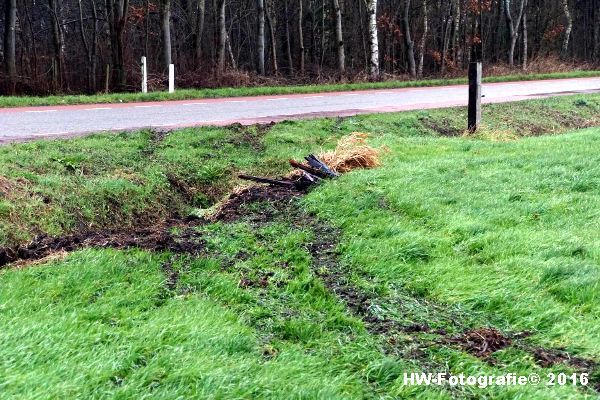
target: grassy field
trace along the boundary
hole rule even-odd
[[[468,83],[466,78],[456,78],[452,79],[418,80],[399,81],[395,80],[376,82],[307,85],[299,86],[267,86],[208,89],[181,89],[172,94],[165,91],[152,92],[147,94],[137,93],[119,93],[88,95],[65,95],[38,97],[34,96],[0,96],[0,107],[44,106],[50,105],[85,104],[118,103],[123,102],[139,102],[230,97],[310,93],[378,89],[455,85]],[[573,71],[566,72],[535,74],[523,74],[492,76],[483,78],[485,83],[535,80],[595,77],[600,76],[600,71]]]
[[[461,136],[465,110],[459,109],[279,123],[271,127],[185,129],[165,136],[147,132],[12,145],[0,148],[0,230],[3,245],[14,244],[42,231],[55,235],[84,230],[133,226],[200,212],[240,182],[232,178],[238,172],[275,175],[286,171],[285,160],[335,145],[337,139],[353,131],[370,132],[372,145],[388,147],[381,168],[353,172],[321,186],[304,197],[245,204],[240,217],[193,227],[199,254],[92,248],[57,255],[41,265],[7,269],[0,273],[0,393],[9,398],[368,398],[533,398],[562,399],[597,398],[600,383],[600,338],[598,297],[600,280],[597,211],[600,207],[600,127],[600,95],[589,95],[485,106],[485,126],[477,137]],[[478,387],[403,385],[403,373],[420,371],[474,374],[539,373],[545,383],[547,373],[591,372],[591,387],[558,386]],[[497,351],[477,355],[462,338],[485,327],[499,330],[510,342]]]

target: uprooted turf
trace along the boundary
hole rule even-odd
[[[352,172],[301,197],[266,191],[240,194],[225,205],[214,221],[171,227],[167,243],[197,244],[197,254],[172,246],[146,250],[124,249],[122,239],[103,249],[84,248],[43,265],[5,270],[0,276],[0,390],[9,397],[240,398],[519,398],[594,398],[599,387],[598,268],[597,211],[600,207],[600,129],[593,128],[556,136],[510,140],[514,135],[491,136],[492,140],[418,135],[420,114],[278,124],[260,140],[267,150],[276,146],[282,153],[260,153],[267,163],[247,163],[263,173],[283,167],[286,158],[318,150],[321,141],[331,148],[336,141],[324,139],[351,131],[371,132],[370,145],[389,147],[381,168]],[[449,372],[458,373],[528,373],[591,372],[589,387],[530,386],[501,388],[402,386],[405,371]],[[556,100],[559,112],[578,106],[591,116],[597,101],[593,96]],[[171,145],[203,142],[182,132],[163,137]],[[176,154],[190,161],[196,154],[192,146]],[[552,126],[555,122],[528,117],[530,122]],[[497,108],[507,118],[515,118],[511,108]]]

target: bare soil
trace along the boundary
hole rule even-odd
[[[350,312],[362,320],[369,332],[380,337],[389,352],[394,353],[399,344],[396,338],[398,333],[411,336],[411,340],[419,348],[434,346],[447,346],[456,347],[491,364],[495,364],[494,353],[512,346],[530,353],[539,366],[548,367],[561,364],[566,365],[578,371],[591,373],[599,367],[598,362],[573,355],[562,349],[551,349],[530,345],[526,341],[531,332],[507,333],[492,327],[465,328],[463,322],[448,318],[461,333],[452,336],[443,329],[433,329],[424,323],[403,324],[397,321],[378,317],[373,312],[373,306],[385,300],[375,294],[364,292],[350,283],[347,271],[343,269],[338,259],[337,249],[341,232],[303,211],[296,200],[305,193],[291,188],[263,186],[251,186],[230,195],[209,221],[174,221],[155,227],[121,232],[105,231],[81,233],[60,237],[40,236],[27,245],[14,248],[0,248],[0,268],[16,261],[38,260],[55,253],[67,252],[87,247],[138,248],[160,252],[168,251],[174,253],[174,257],[185,254],[195,256],[207,255],[205,242],[194,227],[212,221],[231,223],[242,219],[256,226],[264,226],[276,220],[286,221],[294,226],[310,229],[316,238],[306,246],[312,257],[312,271],[322,279],[326,287],[344,303]],[[264,288],[270,286],[273,273],[267,271],[253,278],[242,275],[238,286],[244,288]],[[165,287],[168,291],[176,290],[180,272],[173,268],[173,257],[161,266],[166,278]],[[416,350],[413,354],[416,359],[424,356],[422,352]],[[591,381],[596,390],[600,390],[600,382]]]
[[[139,248],[151,251],[170,251],[174,253],[201,254],[205,246],[202,240],[193,228],[193,224],[187,224],[180,222],[173,222],[162,225],[135,230],[125,231],[106,231],[84,232],[59,237],[39,236],[28,244],[11,248],[0,248],[0,268],[17,261],[26,260],[38,260],[55,253],[64,251],[68,252],[89,247],[126,249],[127,248]]]

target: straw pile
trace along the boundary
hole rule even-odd
[[[323,153],[318,155],[319,159],[321,160],[334,171],[338,173],[343,173],[360,168],[372,168],[380,166],[380,150],[367,145],[366,141],[369,135],[361,132],[355,132],[340,139],[335,150]]]
[[[341,174],[359,168],[373,168],[380,165],[379,157],[381,151],[366,144],[367,134],[359,132],[355,132],[350,135],[340,139],[335,150],[317,155],[310,154],[301,161],[290,159],[289,164],[296,169],[284,177],[277,179],[241,174],[237,175],[241,179],[272,186],[285,187],[289,190],[303,191],[325,179],[335,179]]]

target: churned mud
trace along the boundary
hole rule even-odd
[[[176,253],[201,254],[204,248],[204,243],[191,225],[178,222],[174,222],[152,227],[127,231],[106,231],[84,232],[58,237],[52,237],[45,235],[39,236],[29,243],[24,245],[11,248],[0,248],[0,268],[12,262],[31,260],[38,260],[57,252],[68,252],[89,247],[126,249],[131,248],[139,248],[151,251],[170,251]]]
[[[395,339],[398,334],[411,336],[411,342],[421,349],[433,346],[447,346],[464,351],[491,364],[497,364],[493,357],[495,352],[512,347],[528,352],[540,367],[551,367],[557,365],[566,365],[577,371],[591,373],[599,367],[596,361],[575,356],[562,349],[550,349],[528,344],[526,340],[530,332],[513,333],[501,331],[493,327],[468,327],[460,321],[450,318],[451,329],[459,334],[450,334],[444,329],[433,329],[425,323],[406,324],[392,319],[381,318],[373,312],[374,307],[386,300],[373,293],[367,293],[353,285],[349,280],[348,271],[344,269],[339,261],[337,249],[341,232],[302,210],[297,201],[305,192],[286,187],[252,186],[231,194],[210,218],[205,220],[187,221],[175,221],[154,227],[122,232],[108,231],[81,233],[60,237],[40,236],[27,245],[14,248],[0,248],[0,267],[26,260],[39,260],[54,254],[68,252],[87,247],[114,248],[120,249],[137,248],[160,252],[169,251],[175,255],[161,266],[166,278],[165,287],[168,291],[176,290],[180,273],[172,266],[179,255],[203,256],[208,255],[202,235],[194,228],[199,225],[212,222],[232,223],[243,220],[257,227],[265,226],[275,221],[286,221],[295,227],[312,230],[314,238],[306,247],[311,256],[313,273],[321,279],[329,290],[346,305],[349,312],[361,319],[370,333],[379,336],[390,354],[397,354],[397,347],[407,345]],[[266,272],[255,277],[241,276],[239,286],[243,288],[267,288],[273,273]],[[599,390],[600,384],[592,378],[591,385]],[[424,357],[422,353],[417,352],[412,354],[416,358]]]

